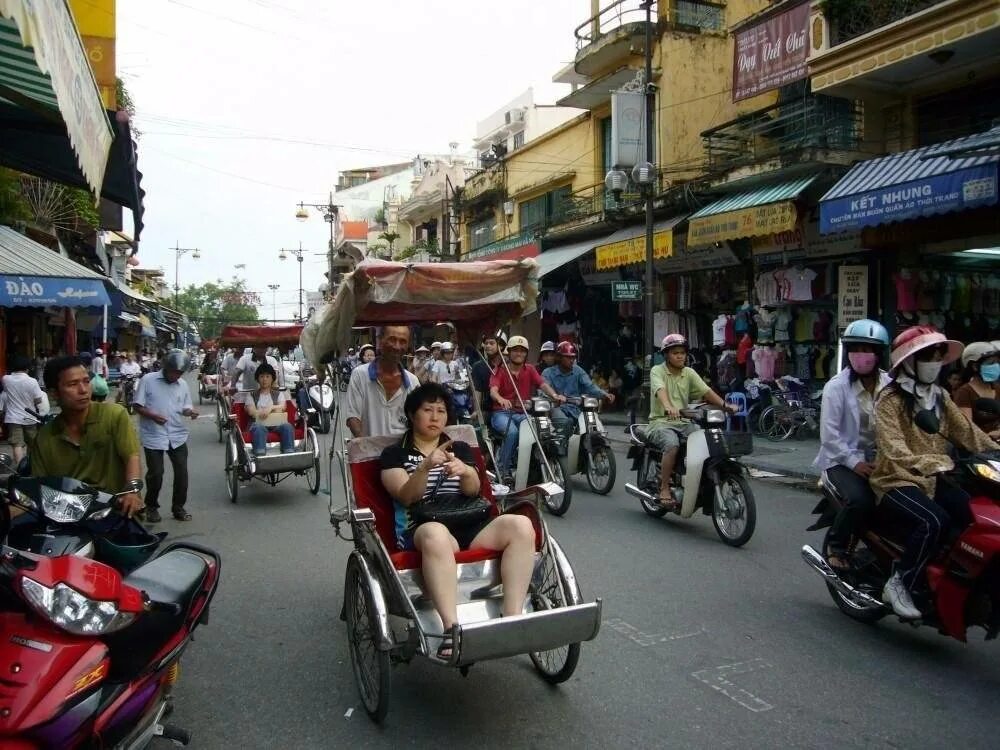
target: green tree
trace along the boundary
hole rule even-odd
[[[248,290],[244,279],[235,277],[227,282],[220,280],[199,285],[189,285],[178,294],[177,308],[196,323],[203,338],[216,338],[226,324],[246,324],[258,322],[259,318],[257,307],[260,301],[256,293]]]

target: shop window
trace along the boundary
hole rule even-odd
[[[1000,78],[970,86],[951,90],[942,94],[920,100],[915,107],[917,122],[918,146],[925,146],[988,130],[1000,116]]]
[[[496,238],[496,220],[495,215],[487,218],[470,225],[470,249],[474,250],[494,242]]]
[[[519,207],[519,225],[522,230],[548,226],[559,223],[564,220],[568,209],[571,192],[571,186],[563,186],[531,200],[520,202]]]

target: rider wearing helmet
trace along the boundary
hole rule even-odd
[[[368,364],[376,358],[376,351],[374,346],[370,344],[366,344],[361,346],[358,353],[359,355],[359,364]]]
[[[670,485],[681,439],[698,428],[689,421],[681,417],[679,411],[687,407],[689,402],[702,399],[712,405],[735,412],[739,407],[727,403],[706,384],[692,368],[686,366],[688,347],[687,339],[678,332],[666,335],[661,343],[661,351],[665,361],[652,367],[650,371],[650,392],[651,398],[650,417],[647,439],[656,448],[662,452],[659,504],[674,508],[676,504]]]
[[[158,497],[162,486],[164,469],[164,453],[168,456],[173,468],[174,479],[171,509],[175,519],[185,521],[192,517],[185,509],[188,488],[187,445],[189,430],[182,417],[198,418],[198,412],[193,407],[190,389],[181,376],[187,371],[190,361],[188,356],[182,349],[172,349],[163,356],[161,370],[147,374],[140,379],[133,400],[135,410],[140,416],[140,441],[143,447],[147,466],[146,486],[147,490],[145,520],[151,523],[160,521]]]
[[[441,358],[435,363],[430,375],[430,380],[437,383],[444,384],[458,378],[459,370],[459,364],[455,357],[456,352],[454,343],[447,341],[441,343]]]
[[[525,337],[516,335],[509,339],[506,349],[509,361],[506,366],[497,367],[490,379],[490,392],[493,402],[493,411],[489,420],[493,430],[505,437],[497,459],[497,472],[503,478],[507,477],[513,452],[518,443],[519,425],[526,417],[522,403],[530,399],[535,389],[540,389],[558,403],[564,402],[565,398],[556,393],[532,365],[526,362],[530,345]]]
[[[967,382],[954,390],[952,396],[955,403],[965,415],[992,438],[997,439],[1000,435],[1000,418],[992,414],[974,411],[975,401],[981,398],[992,399],[1000,399],[1000,362],[998,358],[1000,351],[997,347],[997,342],[983,342],[973,342],[964,348],[961,360]]]
[[[848,325],[841,338],[847,357],[847,366],[830,380],[823,389],[820,431],[820,449],[813,466],[824,472],[845,499],[844,506],[837,515],[828,537],[828,561],[831,567],[842,570],[849,569],[848,550],[850,538],[874,507],[876,499],[867,481],[874,469],[875,447],[875,398],[890,381],[888,374],[879,367],[889,346],[890,338],[887,329],[877,321],[862,319]]]
[[[538,371],[544,373],[545,369],[553,366],[556,362],[556,344],[552,341],[545,341],[540,348]],[[568,342],[560,342],[563,343],[570,343]]]
[[[904,330],[892,343],[890,376],[894,379],[880,395],[876,404],[876,439],[878,450],[870,481],[879,503],[880,514],[889,516],[906,541],[904,551],[883,591],[882,598],[902,618],[918,619],[922,614],[913,602],[910,592],[953,524],[959,530],[970,523],[969,497],[962,489],[938,476],[955,467],[950,454],[953,445],[969,451],[1000,450],[999,446],[966,418],[938,383],[941,367],[960,358],[963,346],[931,327],[915,326]],[[918,427],[918,423],[926,427],[936,425],[934,434]]]
[[[572,342],[560,342],[556,350],[558,364],[546,368],[542,373],[544,380],[558,393],[566,397],[590,396],[608,399],[609,403],[614,403],[614,396],[596,385],[583,368],[576,364],[578,353],[577,347]],[[572,404],[564,404],[552,411],[552,422],[561,426],[563,430],[571,432],[573,424],[579,416],[580,407]]]

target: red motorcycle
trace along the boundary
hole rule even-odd
[[[125,577],[107,564],[75,555],[49,557],[23,552],[5,545],[0,546],[0,711],[0,747],[12,750],[107,747],[134,749],[146,747],[154,736],[162,736],[184,746],[191,739],[185,730],[160,723],[172,712],[171,694],[179,673],[179,661],[197,625],[206,622],[222,566],[217,553],[191,543],[173,545]],[[10,513],[6,503],[0,503],[1,539],[10,527]]]
[[[969,626],[980,626],[986,631],[986,640],[993,640],[1000,632],[1000,460],[991,455],[974,455],[958,459],[955,477],[971,497],[970,506],[973,522],[942,548],[926,568],[926,587],[912,592],[914,602],[923,614],[922,620],[908,622],[934,626],[942,633],[965,643]],[[802,547],[804,561],[822,576],[835,603],[850,618],[872,624],[893,611],[881,599],[881,592],[891,573],[892,563],[902,555],[902,545],[891,537],[891,530],[875,510],[866,528],[852,539],[848,549],[851,565],[847,571],[836,571],[827,564],[829,531],[821,553],[808,545]],[[830,526],[845,500],[824,471],[822,482],[824,496],[813,512],[821,517],[809,530],[818,530]]]

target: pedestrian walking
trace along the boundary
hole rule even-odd
[[[176,520],[185,521],[191,520],[192,516],[185,508],[188,488],[188,470],[187,466],[189,429],[182,417],[198,418],[198,412],[194,409],[190,389],[182,377],[187,370],[190,360],[183,350],[173,349],[164,356],[161,370],[147,374],[140,379],[134,398],[134,406],[140,417],[140,441],[143,447],[147,466],[145,520],[151,524],[160,521],[158,496],[163,482],[164,454],[169,458],[174,472],[174,482],[172,490],[171,514]]]
[[[17,355],[12,358],[10,374],[2,376],[3,397],[0,403],[0,414],[6,427],[9,441],[12,447],[15,464],[19,463],[26,454],[28,445],[34,442],[37,435],[38,420],[29,414],[28,410],[38,413],[44,397],[38,382],[27,373],[31,363],[27,356]]]

